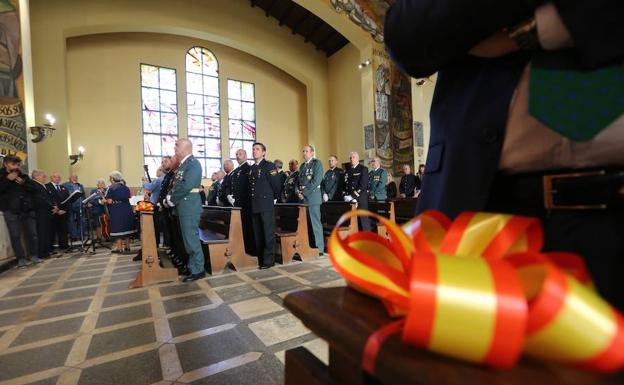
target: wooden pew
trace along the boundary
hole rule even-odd
[[[368,204],[368,210],[379,215],[388,219],[392,222],[396,222],[395,219],[395,215],[394,202],[392,201],[385,202],[369,201]],[[371,224],[376,225],[377,229],[377,233],[381,236],[389,239],[386,227],[385,225],[381,224],[375,219],[371,217]]]
[[[375,377],[365,375],[362,369],[362,353],[369,337],[382,326],[397,320],[389,317],[382,302],[347,287],[304,290],[287,295],[284,300],[284,306],[318,337],[326,341],[329,346],[329,366],[324,364],[301,347],[286,351],[285,359],[285,385],[329,384],[356,385],[371,384],[400,385],[555,385],[624,385],[624,370],[609,374],[594,373],[525,357],[513,368],[508,370],[498,370],[442,356],[416,347],[403,344],[399,335],[392,336],[383,343],[375,362]]]
[[[156,283],[176,281],[178,278],[178,273],[177,269],[173,267],[167,268],[160,267],[158,252],[156,243],[153,219],[153,212],[140,212],[141,236],[141,244],[142,256],[141,269],[137,274],[136,278],[128,287],[135,288]]]
[[[200,219],[199,226],[203,240],[202,243],[206,245],[210,256],[211,269],[212,275],[221,272],[227,265],[231,265],[235,269],[257,266],[257,258],[250,256],[245,253],[241,222],[241,209],[234,207],[204,206]],[[206,240],[206,236],[214,239]]]
[[[303,204],[295,204],[281,203],[275,205],[275,213],[276,235],[279,240],[283,265],[289,263],[297,256],[303,261],[318,257],[319,255],[319,250],[310,246],[309,237],[310,236],[307,218],[307,205]]]
[[[406,198],[404,199],[397,199],[393,200],[394,204],[395,218],[395,222],[398,224],[403,224],[409,221],[415,217],[416,207],[418,200],[417,198]]]
[[[321,220],[323,227],[323,232],[325,237],[328,237],[331,233],[339,219],[342,215],[350,210],[356,210],[356,206],[355,203],[336,201],[329,201],[331,202],[326,202],[321,205]],[[352,217],[349,222],[343,224],[338,231],[341,236],[345,236],[359,231],[358,223],[356,217]]]

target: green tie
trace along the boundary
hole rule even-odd
[[[574,64],[575,60],[568,54],[541,53],[535,56],[532,62],[529,85],[529,113],[545,125],[564,136],[577,141],[585,141],[591,139],[601,131],[612,123],[624,113],[624,65],[611,66],[589,71],[582,71]]]

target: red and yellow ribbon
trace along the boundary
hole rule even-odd
[[[401,227],[374,213],[358,210],[343,215],[337,226],[355,216],[375,217],[388,229],[389,240],[371,232],[358,232],[342,239],[336,230],[331,234],[328,245],[330,257],[337,271],[342,274],[350,286],[382,300],[390,315],[401,319],[382,328],[369,339],[363,361],[364,368],[372,374],[376,354],[384,339],[399,331],[404,342],[460,359],[502,368],[513,367],[522,352],[543,359],[600,371],[614,371],[624,367],[624,318],[594,291],[581,257],[568,253],[542,253],[542,230],[538,219],[508,215],[485,213],[462,213],[453,223],[440,212],[428,211]]]

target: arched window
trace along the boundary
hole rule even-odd
[[[246,150],[249,159],[252,159],[251,148],[256,139],[255,97],[255,85],[252,83],[228,79],[228,129],[230,159],[235,159],[235,154],[238,149],[242,148]]]
[[[173,155],[175,142],[178,137],[178,112],[177,101],[176,70],[169,68],[145,64],[141,64],[140,69],[141,75],[142,113],[143,142],[144,150],[144,164],[149,166],[153,176],[156,174],[156,170],[161,164],[162,155]]]
[[[218,61],[211,51],[202,47],[193,47],[186,52],[187,111],[188,127],[188,137],[193,143],[194,155],[202,165],[204,177],[209,178],[213,173],[221,168],[221,139],[220,116],[219,83]]]

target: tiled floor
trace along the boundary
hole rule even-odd
[[[14,269],[0,275],[0,385],[43,384],[81,385],[220,384],[283,384],[284,351],[302,344],[326,363],[328,353],[326,344],[308,331],[298,320],[282,307],[282,299],[287,293],[308,288],[341,285],[345,284],[326,258],[259,271],[255,269],[224,274],[187,284],[177,282],[130,290],[128,286],[140,266],[128,256],[111,255],[103,250],[95,255],[74,255],[48,261],[39,266],[21,270]]]

